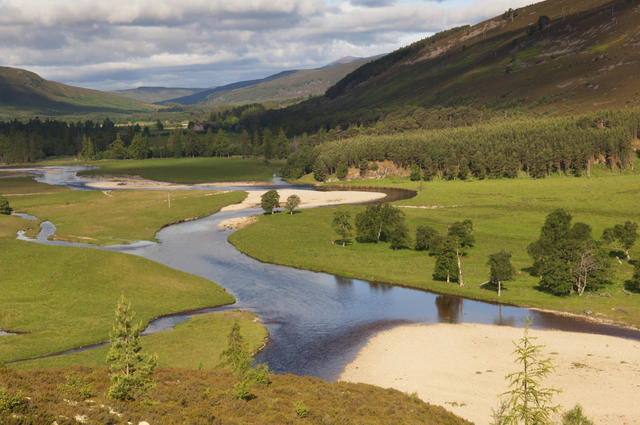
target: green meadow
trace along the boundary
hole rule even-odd
[[[7,178],[1,180],[0,193],[8,199],[15,212],[24,212],[35,216],[42,220],[48,220],[56,225],[56,239],[104,245],[126,243],[142,240],[155,240],[155,233],[163,226],[183,220],[207,216],[219,211],[223,206],[243,201],[246,192],[178,191],[79,191],[36,183],[31,178]]]
[[[125,175],[141,177],[152,180],[187,184],[225,182],[259,182],[271,180],[273,176],[284,165],[284,161],[276,160],[268,162],[256,159],[198,157],[200,158],[173,158],[138,160],[105,160],[88,163],[101,168],[84,171],[79,175],[92,176],[98,176],[102,175],[119,176]]]
[[[227,348],[227,337],[235,321],[240,323],[241,332],[248,349],[252,352],[259,351],[268,339],[268,331],[257,319],[253,313],[242,311],[225,311],[193,316],[190,320],[176,325],[174,329],[156,334],[141,336],[141,344],[145,352],[158,354],[158,365],[162,366],[194,369],[214,369],[222,362],[220,356],[223,350]],[[57,367],[78,366],[104,366],[109,346],[105,346],[95,349],[53,357],[16,363],[10,366],[15,369],[41,369]]]
[[[405,188],[419,191],[415,198],[393,203],[404,211],[412,237],[418,225],[431,225],[443,233],[452,222],[469,219],[473,221],[476,244],[462,260],[465,284],[461,289],[456,283],[448,283],[432,280],[435,259],[426,253],[410,249],[392,250],[387,243],[373,244],[354,243],[346,247],[331,244],[337,237],[331,227],[332,214],[339,208],[349,211],[353,218],[364,206],[347,206],[306,210],[294,215],[278,214],[260,217],[258,222],[233,234],[229,240],[240,250],[263,261],[317,271],[334,273],[342,276],[401,285],[484,300],[584,314],[584,310],[591,310],[596,317],[638,327],[640,323],[640,294],[626,295],[623,291],[625,281],[632,276],[632,264],[612,261],[613,284],[604,289],[610,296],[593,295],[558,297],[537,290],[538,279],[525,271],[533,263],[526,251],[527,245],[537,239],[547,214],[557,208],[564,208],[572,214],[575,222],[584,222],[591,226],[595,237],[600,239],[603,229],[628,220],[640,222],[640,181],[637,175],[613,175],[604,173],[596,178],[555,177],[537,180],[527,178],[474,181],[451,181],[413,182],[398,177],[368,181],[339,182],[345,184]],[[513,253],[512,261],[517,271],[516,280],[504,284],[506,288],[499,299],[495,290],[479,286],[489,278],[488,256],[503,249]],[[632,259],[640,259],[640,242],[631,251]]]
[[[0,338],[0,362],[34,357],[109,340],[116,301],[122,293],[131,301],[139,319],[145,325],[158,316],[188,310],[233,303],[235,299],[215,283],[136,256],[81,248],[46,246],[15,240],[16,231],[26,229],[33,235],[38,231],[37,222],[27,221],[15,216],[0,215],[0,267],[3,289],[0,293],[0,329],[21,333]],[[0,190],[16,211],[29,213],[51,221],[58,226],[61,238],[92,243],[107,243],[151,239],[157,230],[167,223],[214,213],[223,206],[243,200],[245,193],[185,192],[173,193],[171,210],[166,205],[166,192],[132,191],[111,193],[74,191],[38,183],[26,178],[0,179]],[[210,329],[216,322],[202,322]],[[191,349],[184,345],[184,353]]]

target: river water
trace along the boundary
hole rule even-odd
[[[241,253],[226,240],[232,231],[219,228],[218,223],[226,219],[259,214],[259,209],[230,212],[221,212],[199,220],[173,225],[157,233],[159,243],[139,242],[131,245],[102,248],[141,256],[176,269],[204,277],[220,284],[236,297],[238,303],[222,309],[235,308],[249,310],[257,313],[270,331],[270,343],[256,358],[267,363],[274,372],[316,376],[327,380],[335,380],[370,337],[377,332],[400,324],[417,323],[459,323],[468,322],[521,327],[530,316],[533,328],[598,333],[640,340],[640,332],[527,309],[475,301],[411,289],[301,270],[260,262]],[[191,314],[161,318],[150,325],[146,333],[163,331],[189,318]],[[96,247],[93,246],[46,240],[56,229],[51,223],[45,222],[37,242],[55,245]],[[84,189],[83,185],[74,180],[73,188]],[[48,183],[46,172],[38,179]],[[56,183],[65,185],[57,173]],[[199,312],[215,311],[221,309],[208,309]]]

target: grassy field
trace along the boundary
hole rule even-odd
[[[254,159],[228,158],[183,158],[177,159],[172,158],[168,159],[126,160],[105,160],[89,163],[100,167],[99,169],[89,170],[79,174],[88,176],[107,175],[133,175],[152,180],[180,183],[188,183],[192,184],[199,183],[255,181],[268,181],[284,165],[284,161],[272,161],[268,163]]]
[[[0,337],[0,362],[32,357],[108,340],[117,299],[122,294],[132,301],[137,317],[146,324],[159,315],[216,305],[232,303],[235,299],[219,286],[205,279],[190,275],[142,258],[119,253],[76,248],[45,246],[14,240],[15,231],[24,226],[16,217],[0,216],[0,269],[2,273],[2,290],[0,294],[0,329],[27,333]]]
[[[583,310],[592,310],[595,316],[638,327],[640,323],[640,295],[627,296],[622,292],[624,281],[632,276],[633,267],[625,262],[622,266],[613,261],[614,283],[605,289],[612,297],[582,296],[557,297],[536,290],[538,280],[525,271],[533,262],[526,252],[527,245],[537,239],[546,215],[556,208],[564,208],[572,214],[575,222],[583,222],[592,226],[594,236],[599,238],[604,228],[629,220],[640,222],[640,188],[637,175],[604,176],[589,178],[557,177],[539,180],[524,178],[513,180],[411,182],[400,178],[350,182],[356,185],[374,185],[418,190],[418,197],[394,203],[405,212],[411,236],[415,235],[416,226],[423,224],[430,225],[444,233],[451,223],[471,218],[474,225],[476,244],[462,261],[466,287],[432,280],[435,259],[426,253],[407,249],[393,252],[385,242],[378,245],[356,243],[345,248],[330,242],[336,237],[331,228],[332,215],[337,208],[306,210],[293,216],[281,214],[260,217],[258,223],[234,233],[229,239],[240,250],[263,261],[318,271],[324,271],[350,277],[403,285],[474,298],[583,314]],[[503,249],[513,253],[512,261],[518,272],[515,282],[506,282],[502,297],[498,298],[495,291],[483,288],[479,285],[488,280],[489,269],[486,264],[489,255]],[[631,250],[631,258],[640,259],[640,243]],[[347,210],[354,216],[365,207],[338,207]]]
[[[217,212],[224,206],[242,201],[247,194],[243,192],[170,191],[171,208],[168,207],[168,195],[166,191],[78,191],[37,183],[29,178],[7,178],[1,180],[0,193],[8,199],[15,212],[25,212],[35,216],[42,220],[49,220],[57,226],[56,239],[104,245],[126,243],[141,240],[155,240],[155,234],[162,226],[185,219],[203,217]]]
[[[37,233],[38,224],[13,216],[0,215],[0,267],[3,284],[0,294],[0,329],[26,333],[0,337],[0,362],[32,357],[108,340],[116,302],[121,293],[131,300],[140,320],[145,324],[160,315],[217,305],[233,303],[233,297],[216,284],[145,259],[120,253],[76,248],[44,246],[15,240],[16,231],[30,228],[29,234]],[[190,217],[207,215],[228,204],[240,201],[245,195],[241,193],[216,194],[212,192],[182,192],[173,194],[171,211],[166,206],[166,193],[136,191],[111,193],[74,191],[38,183],[26,178],[10,178],[0,180],[0,189],[16,211],[24,211],[52,221],[58,226],[62,238],[102,244],[151,238],[162,225]]]
[[[106,368],[65,368],[41,371],[19,371],[0,369],[0,387],[5,387],[10,395],[19,392],[30,399],[23,409],[17,409],[20,416],[12,417],[12,411],[0,411],[0,423],[9,425],[21,423],[48,424],[61,421],[61,417],[70,418],[86,416],[86,424],[104,424],[123,425],[145,421],[151,424],[176,425],[180,424],[271,425],[294,424],[309,425],[314,424],[353,425],[357,424],[380,425],[412,424],[421,425],[470,425],[470,423],[437,406],[430,405],[413,396],[391,389],[385,389],[365,384],[327,383],[315,378],[290,375],[274,375],[269,386],[254,384],[251,389],[254,398],[247,401],[235,399],[233,389],[236,379],[226,370],[192,370],[161,368],[155,373],[156,388],[150,391],[150,399],[130,402],[119,402],[107,399],[105,394],[110,383]],[[88,383],[95,396],[90,399],[94,402],[68,402],[69,396],[60,390],[59,385],[64,384],[70,373]],[[294,404],[298,404],[300,413],[306,407],[306,415],[297,413]],[[110,409],[120,414],[110,413]]]
[[[145,352],[158,354],[158,366],[163,366],[196,369],[214,369],[220,362],[220,355],[227,346],[227,337],[235,320],[240,323],[241,333],[248,347],[252,352],[256,352],[265,344],[268,337],[268,331],[256,318],[254,314],[244,311],[225,311],[198,315],[187,321],[179,324],[172,330],[156,334],[143,336],[140,341]],[[109,347],[105,346],[96,349],[54,357],[10,364],[13,369],[38,369],[74,366],[104,366],[106,357]]]

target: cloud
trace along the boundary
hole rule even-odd
[[[507,8],[528,4],[531,0],[453,0],[444,2],[408,0],[191,0],[111,0],[107,2],[94,0],[0,0],[0,56],[6,65],[30,69],[49,79],[100,89],[122,88],[140,84],[153,85],[209,87],[246,79],[262,77],[281,70],[318,67],[344,56],[370,56],[392,51],[411,41],[456,25],[477,22],[500,13]]]

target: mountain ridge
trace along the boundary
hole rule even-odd
[[[435,108],[464,106],[502,110],[546,111],[560,114],[577,113],[608,108],[626,108],[640,105],[640,81],[637,70],[640,63],[640,0],[548,0],[504,13],[474,26],[458,27],[419,41],[368,63],[351,73],[327,90],[326,95],[281,110],[266,113],[262,124],[287,127],[293,133],[353,124],[372,123],[388,114],[412,108]]]

